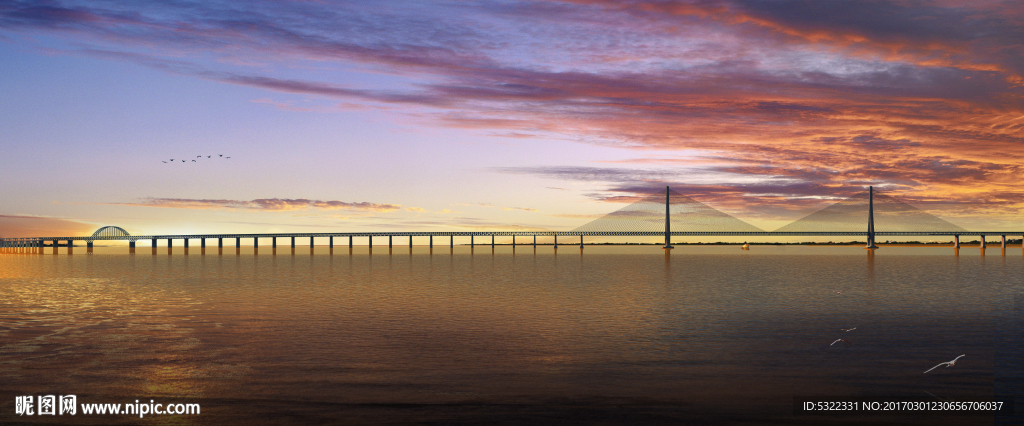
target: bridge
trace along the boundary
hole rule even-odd
[[[554,238],[554,247],[558,248],[558,237],[568,238],[579,237],[579,247],[583,247],[583,237],[664,237],[664,249],[672,249],[671,237],[704,236],[753,237],[786,236],[864,236],[867,240],[865,249],[876,249],[876,236],[945,236],[954,238],[954,247],[960,248],[960,235],[976,235],[980,237],[981,247],[986,248],[986,235],[1001,235],[1001,247],[1006,248],[1006,235],[1024,235],[1024,231],[968,231],[892,198],[884,197],[883,212],[888,230],[877,231],[875,225],[875,197],[873,188],[830,206],[774,231],[765,231],[694,200],[674,192],[666,187],[662,204],[661,195],[651,196],[570,231],[455,231],[433,232],[354,232],[140,235],[132,235],[118,226],[104,226],[89,236],[10,238],[0,238],[0,248],[5,252],[28,253],[42,253],[46,242],[50,242],[55,255],[61,241],[66,242],[68,253],[72,253],[75,241],[85,241],[90,253],[95,241],[128,241],[130,252],[134,253],[137,241],[150,241],[154,254],[159,240],[165,240],[169,250],[175,240],[182,240],[184,248],[188,249],[190,240],[200,240],[201,248],[205,250],[207,240],[216,240],[218,249],[223,249],[225,239],[234,241],[236,249],[240,249],[243,240],[252,240],[252,246],[258,250],[260,239],[271,239],[271,246],[276,249],[278,238],[290,239],[291,249],[296,248],[296,238],[309,239],[309,247],[313,249],[315,238],[327,238],[331,249],[335,246],[335,238],[347,239],[348,248],[352,248],[356,238],[367,238],[368,246],[373,248],[373,237],[388,237],[388,248],[392,248],[394,237],[407,237],[409,247],[413,246],[413,237],[427,237],[429,246],[434,247],[434,237],[447,238],[450,247],[454,247],[456,237],[467,237],[471,247],[476,245],[476,237],[490,237],[490,246],[495,246],[495,236],[512,237],[512,246],[517,244],[517,237],[533,237],[524,244],[537,246],[537,236]],[[655,212],[664,206],[664,215]],[[849,228],[861,227],[858,232]]]

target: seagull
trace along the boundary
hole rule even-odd
[[[223,154],[219,154],[220,157],[223,157]]]
[[[837,294],[842,294],[842,290],[832,290]]]
[[[170,161],[176,161],[174,159],[170,159]]]
[[[841,331],[847,332],[855,330],[858,327],[853,327],[855,328],[845,329],[841,329]]]
[[[180,160],[183,162],[185,162],[185,160]]]
[[[161,161],[164,163],[169,163],[166,161]]]
[[[829,345],[832,346],[836,343],[841,342],[839,341],[846,343],[848,346],[849,344],[849,342],[843,339],[838,339],[836,340]]]
[[[207,158],[210,158],[212,156],[207,156]]]
[[[200,155],[198,156],[197,157],[197,158],[201,158],[203,156]]]
[[[232,157],[224,157],[228,159]]]
[[[192,162],[196,162],[196,160],[192,160]]]
[[[941,363],[924,372],[925,373],[929,372],[939,367],[939,366],[946,365],[947,368],[950,367],[954,366],[956,361],[960,358],[965,356],[965,354],[962,354],[953,360],[946,362]]]

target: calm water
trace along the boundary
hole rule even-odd
[[[679,247],[668,256],[655,247],[562,247],[555,256],[551,247],[480,249],[407,249],[365,249],[288,253],[216,251],[151,255],[148,247],[128,256],[125,248],[99,249],[92,255],[77,247],[74,255],[0,255],[0,423],[293,424],[760,424],[866,424],[885,420],[895,424],[1010,424],[1022,417],[793,417],[793,396],[924,396],[947,400],[970,397],[1015,396],[1022,413],[1022,295],[1024,291],[1024,258],[1019,248],[999,250],[962,249],[959,258],[948,248],[882,248],[871,258],[862,248],[755,247],[750,252],[734,247]],[[20,417],[13,414],[16,395],[76,394],[80,403],[164,402],[201,403],[201,416],[130,416]],[[964,353],[954,367],[921,372]],[[850,343],[828,346],[839,337]]]

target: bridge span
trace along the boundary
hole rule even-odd
[[[252,240],[252,246],[258,249],[260,239],[270,239],[272,248],[276,249],[279,238],[290,239],[290,248],[295,249],[297,238],[309,238],[309,247],[313,248],[315,238],[327,238],[329,247],[333,249],[335,245],[335,238],[347,239],[347,245],[352,249],[356,238],[367,238],[368,246],[373,248],[373,237],[388,237],[388,248],[393,247],[394,237],[407,237],[409,247],[413,246],[413,237],[427,237],[430,248],[434,246],[434,237],[446,238],[450,247],[454,247],[456,237],[468,237],[469,246],[475,246],[477,237],[490,237],[490,246],[495,246],[495,237],[512,237],[512,246],[517,244],[517,237],[533,237],[524,244],[537,246],[537,237],[553,237],[553,247],[559,246],[558,237],[568,238],[579,237],[579,246],[583,246],[583,237],[664,237],[664,249],[672,249],[671,237],[703,236],[754,237],[787,236],[862,236],[867,238],[866,249],[876,249],[875,238],[881,236],[939,236],[954,237],[954,247],[960,248],[960,235],[976,235],[980,237],[981,248],[986,248],[986,236],[997,235],[1001,236],[1001,247],[1006,248],[1006,235],[1024,235],[1024,230],[1012,231],[977,231],[955,230],[923,231],[875,231],[873,187],[868,190],[867,230],[858,232],[845,231],[671,231],[669,188],[666,186],[664,231],[601,231],[585,230],[563,231],[451,231],[429,232],[390,232],[252,233],[149,235],[131,235],[123,229],[115,226],[102,227],[90,236],[11,238],[0,238],[0,249],[6,252],[42,252],[46,242],[50,242],[55,255],[62,240],[71,254],[75,241],[84,241],[91,252],[95,241],[127,241],[132,254],[138,241],[149,241],[154,253],[159,241],[164,240],[168,249],[172,248],[175,240],[182,240],[184,249],[189,249],[189,240],[200,240],[200,247],[205,249],[207,240],[216,240],[218,249],[223,249],[225,239],[235,243],[236,249],[240,249],[243,240]]]

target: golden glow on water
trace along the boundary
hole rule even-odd
[[[432,410],[457,404],[526,404],[542,414],[566,403],[599,408],[613,401],[661,407],[659,412],[697,406],[703,412],[731,413],[738,406],[785,419],[794,394],[850,395],[865,394],[992,394],[1001,330],[992,325],[1012,312],[1022,287],[1023,256],[981,257],[978,249],[962,249],[958,258],[951,247],[886,247],[876,251],[855,247],[753,246],[748,251],[736,246],[679,246],[670,253],[657,247],[592,246],[530,247],[435,247],[352,249],[323,247],[278,255],[245,247],[219,255],[173,249],[171,255],[127,254],[127,247],[96,247],[92,255],[0,255],[0,373],[2,394],[77,393],[83,402],[117,402],[128,399],[174,398],[186,402],[209,401],[202,421],[215,425],[228,418],[255,421],[283,410],[314,423],[322,410],[362,410],[374,404],[426,404]],[[919,373],[949,352],[970,352],[970,361],[924,379]],[[848,348],[828,347],[840,328],[858,327]],[[470,410],[466,421],[487,422],[504,416],[485,408]],[[410,420],[409,413],[384,411],[380,419]]]

